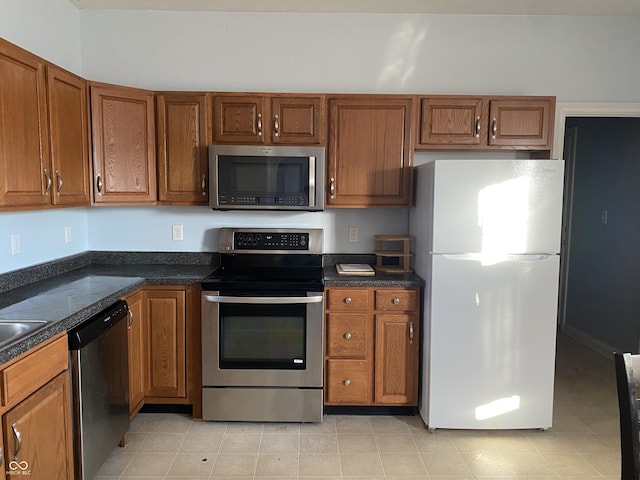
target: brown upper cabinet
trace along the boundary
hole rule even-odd
[[[90,204],[90,168],[87,82],[79,77],[53,66],[49,65],[47,69],[47,96],[49,104],[49,118],[51,165],[53,186],[51,190],[52,200],[55,205],[76,206]]]
[[[52,205],[76,206],[89,205],[89,165],[87,87],[85,80],[50,64],[36,56],[10,43],[0,39],[0,108],[0,116],[8,121],[0,122],[0,207],[44,207]]]
[[[320,145],[324,143],[325,107],[324,97],[320,95],[265,95],[251,94],[241,95],[235,94],[211,94],[212,114],[212,143],[229,144],[293,144]]]
[[[432,96],[420,98],[419,127],[416,149],[480,149],[491,150],[510,149],[533,150],[551,150],[553,139],[553,123],[555,112],[555,97],[517,97],[455,96]]]
[[[206,133],[207,129],[207,99],[204,93],[165,93],[156,96],[158,192],[159,204],[208,205],[208,165]]]
[[[381,96],[368,95],[337,97],[329,100],[329,129],[326,203],[327,207],[409,207],[412,196],[412,174],[413,154],[411,129],[413,110],[413,98],[397,96]]]
[[[50,204],[50,191],[52,183],[48,138],[46,95],[45,64],[41,59],[5,41],[0,41],[0,118],[4,119],[0,123],[0,206],[45,206]]]
[[[93,200],[95,204],[152,204],[156,202],[156,175],[154,111],[153,93],[145,90],[95,83],[90,85],[92,114],[93,166]]]

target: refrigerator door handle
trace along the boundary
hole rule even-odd
[[[504,261],[541,261],[559,254],[555,253],[530,253],[528,254],[509,254],[501,255],[500,258]],[[481,261],[486,258],[496,259],[497,255],[486,255],[482,253],[462,253],[458,254],[444,253],[440,255],[444,258],[451,260],[466,261]]]

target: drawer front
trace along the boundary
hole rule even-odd
[[[331,359],[327,361],[327,380],[326,384],[327,390],[326,395],[327,403],[354,404],[365,404],[370,402],[371,391],[369,369],[368,362],[359,360],[333,360]]]
[[[391,289],[375,290],[375,310],[394,311],[400,311],[415,310],[417,306],[417,290]]]
[[[3,406],[9,405],[21,400],[36,390],[63,371],[68,369],[68,343],[67,334],[21,359],[3,370],[2,375],[2,398]]]
[[[329,314],[327,322],[328,341],[327,354],[332,357],[366,357],[368,340],[367,329],[367,314]]]
[[[366,310],[368,307],[368,291],[365,289],[330,289],[328,292],[328,299],[327,301],[328,309],[333,310],[342,310],[346,311],[359,310]]]

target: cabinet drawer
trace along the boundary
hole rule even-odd
[[[2,405],[8,405],[13,404],[39,388],[61,372],[68,369],[68,341],[65,334],[58,339],[26,356],[2,371]]]
[[[328,341],[327,354],[332,357],[366,357],[368,337],[367,332],[367,314],[330,314],[327,321]]]
[[[414,310],[417,305],[417,290],[384,290],[376,290],[375,295],[375,309],[380,310],[401,311]]]
[[[351,403],[355,404],[366,403],[370,401],[370,379],[368,362],[357,360],[327,360],[327,391],[326,398],[328,403],[339,403],[344,404]]]
[[[330,289],[328,292],[328,299],[327,301],[328,309],[333,310],[366,310],[368,306],[368,293],[366,289]]]

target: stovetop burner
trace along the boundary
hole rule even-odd
[[[322,229],[235,229],[223,228],[220,232],[221,265],[202,284],[203,290],[226,291],[233,291],[237,294],[241,291],[323,291],[322,254]]]

